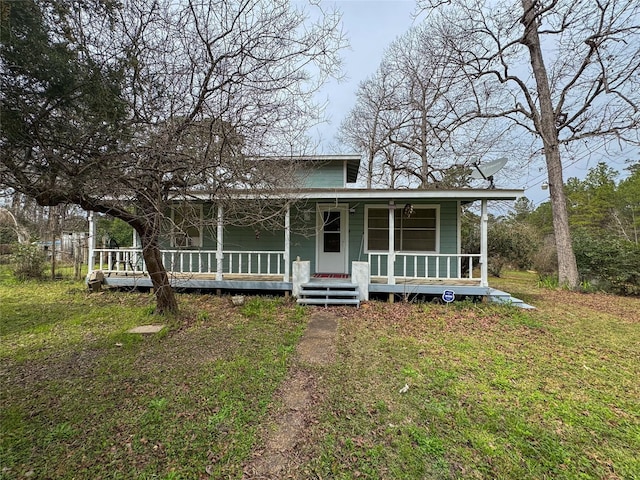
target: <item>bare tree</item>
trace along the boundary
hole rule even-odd
[[[465,183],[464,175],[454,175],[451,169],[470,164],[504,146],[509,129],[490,118],[470,125],[460,121],[460,113],[471,109],[475,104],[468,86],[468,78],[458,70],[458,50],[450,48],[452,35],[446,22],[434,17],[410,30],[389,46],[375,75],[360,85],[356,103],[341,127],[341,141],[364,150],[368,156],[368,178],[382,180],[388,185],[430,188],[446,185],[459,186]]]
[[[560,283],[575,289],[580,283],[571,241],[563,179],[563,156],[585,148],[610,147],[628,142],[639,143],[640,107],[640,6],[636,0],[521,0],[520,6],[509,2],[487,2],[483,0],[422,0],[417,3],[423,12],[444,18],[451,27],[450,48],[457,52],[456,65],[468,79],[475,102],[474,109],[459,113],[463,123],[482,118],[501,118],[522,129],[536,139],[546,161],[558,258]]]
[[[132,0],[116,5],[111,2],[80,3],[64,0],[3,2],[2,69],[11,73],[2,77],[3,116],[11,120],[2,124],[2,184],[35,198],[42,205],[71,203],[124,220],[134,228],[141,239],[144,259],[153,284],[159,312],[175,312],[179,308],[160,254],[161,235],[172,206],[207,192],[212,203],[229,202],[235,191],[258,187],[265,193],[291,179],[291,168],[262,168],[258,155],[303,153],[307,145],[306,128],[322,116],[313,99],[314,93],[339,66],[338,51],[343,45],[338,14],[315,11],[312,16],[291,6],[288,1],[220,0],[201,2],[194,0]]]
[[[376,182],[376,176],[379,182],[381,173],[375,167],[376,159],[391,143],[388,137],[387,123],[389,115],[395,110],[394,101],[394,91],[398,86],[395,76],[387,70],[381,68],[371,77],[360,83],[356,96],[356,103],[341,124],[338,137],[340,141],[366,154],[366,161],[363,166],[366,170],[366,186],[370,189]]]
[[[396,165],[397,169],[405,171],[409,178],[417,179],[421,188],[427,188],[440,180],[440,173],[453,161],[449,155],[440,156],[440,152],[447,149],[452,134],[451,123],[456,120],[456,108],[458,103],[465,100],[458,86],[461,81],[448,57],[451,53],[442,47],[447,38],[442,26],[431,22],[426,22],[410,30],[391,45],[385,55],[385,61],[387,68],[395,72],[402,80],[402,86],[396,99],[396,105],[400,114],[395,124],[389,126],[389,141],[399,146],[403,154],[403,160]]]

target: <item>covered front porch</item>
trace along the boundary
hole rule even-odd
[[[202,229],[192,228],[186,241],[179,247],[171,243],[161,250],[163,263],[169,274],[171,285],[177,288],[235,292],[252,291],[290,293],[299,298],[298,284],[330,281],[333,273],[342,278],[342,282],[360,284],[360,300],[368,300],[370,295],[380,296],[441,295],[446,291],[454,291],[456,296],[488,296],[493,293],[488,284],[487,245],[488,200],[511,200],[520,192],[475,190],[439,191],[409,191],[344,189],[340,191],[306,193],[303,211],[295,198],[286,199],[280,232],[263,232],[262,238],[252,230],[243,231],[225,224],[225,212],[222,206],[200,207],[214,222],[212,236],[205,236]],[[98,270],[104,274],[104,283],[109,286],[152,288],[138,239],[134,238],[134,248],[99,248],[96,244],[96,223],[90,214],[89,273]],[[462,205],[480,200],[480,253],[460,253],[460,214]],[[303,280],[295,278],[293,267],[301,262],[308,262],[308,272]],[[307,236],[302,237],[295,231],[299,221],[306,221]]]
[[[330,290],[344,290],[347,285],[357,289],[356,304],[374,298],[393,300],[395,298],[410,300],[421,297],[441,298],[446,291],[454,293],[456,298],[485,298],[491,301],[508,302],[518,305],[522,303],[505,292],[486,286],[482,286],[479,277],[467,276],[460,278],[437,278],[402,276],[393,276],[393,283],[389,283],[390,277],[365,275],[364,283],[349,275],[339,277],[311,274],[300,279],[290,278],[286,281],[284,274],[276,271],[270,274],[262,273],[247,273],[258,269],[256,262],[251,262],[251,268],[247,257],[243,267],[244,273],[223,273],[221,280],[216,272],[199,271],[191,272],[169,271],[170,283],[174,288],[188,290],[211,291],[217,293],[261,293],[268,292],[272,294],[291,295],[300,299],[300,292],[305,288],[315,291],[322,289],[326,290],[322,297],[324,301],[315,303],[322,305],[337,304],[330,297]],[[96,270],[101,270],[105,275],[103,283],[107,286],[117,288],[152,289],[152,283],[144,268],[144,263],[134,263],[134,259],[142,259],[142,251],[138,249],[96,249],[96,254],[99,259],[96,265]],[[236,272],[240,271],[240,261],[234,263]],[[172,256],[177,252],[165,251],[163,255]],[[275,252],[264,252],[265,257]],[[298,262],[293,262],[294,270]],[[202,265],[207,265],[203,259]],[[208,253],[202,252],[206,257]]]
[[[222,251],[223,262],[217,262],[217,251],[197,250],[162,250],[163,263],[172,278],[181,282],[199,280],[203,282],[271,282],[291,283],[291,272],[285,259],[287,255],[286,251]],[[451,285],[484,286],[482,276],[482,268],[474,270],[473,261],[481,259],[481,254],[394,254],[390,263],[388,254],[369,254],[367,263],[369,276],[372,284],[381,285]],[[93,248],[94,261],[91,263],[89,271],[101,270],[108,279],[119,279],[126,283],[127,279],[139,281],[147,276],[146,268],[141,248]],[[320,280],[335,278],[350,278],[349,274],[329,274],[312,272],[311,277]],[[466,273],[462,274],[464,264]]]

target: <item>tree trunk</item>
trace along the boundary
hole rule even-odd
[[[157,235],[139,232],[143,250],[143,255],[148,273],[151,279],[156,299],[156,313],[161,314],[176,314],[178,311],[178,305],[174,290],[170,284],[168,274],[162,262],[162,256],[157,239]]]
[[[57,254],[56,247],[57,227],[58,217],[59,212],[58,207],[49,207],[49,219],[51,235],[52,242],[51,243],[51,279],[54,280],[56,279],[56,258]]]
[[[538,22],[535,11],[536,5],[536,0],[521,0],[524,11],[522,22],[525,28],[523,40],[529,51],[531,64],[536,82],[539,101],[539,114],[535,116],[534,120],[536,127],[542,138],[550,188],[550,194],[559,273],[559,283],[575,290],[579,285],[579,278],[575,256],[572,245],[570,233],[561,159],[559,149],[559,135],[556,126],[556,117],[553,106],[548,78],[537,28]]]

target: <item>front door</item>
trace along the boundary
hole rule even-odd
[[[318,210],[317,241],[317,264],[316,273],[348,273],[347,257],[348,210],[348,206],[320,206]]]

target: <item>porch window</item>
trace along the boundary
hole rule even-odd
[[[202,219],[203,209],[202,205],[188,205],[184,204],[171,207],[171,245],[173,248],[202,247]]]
[[[435,252],[437,243],[437,208],[432,206],[416,206],[411,209],[404,209],[399,207],[394,210],[394,234],[395,250],[403,252]],[[388,207],[368,207],[366,220],[367,246],[367,251],[389,251],[389,212]]]

